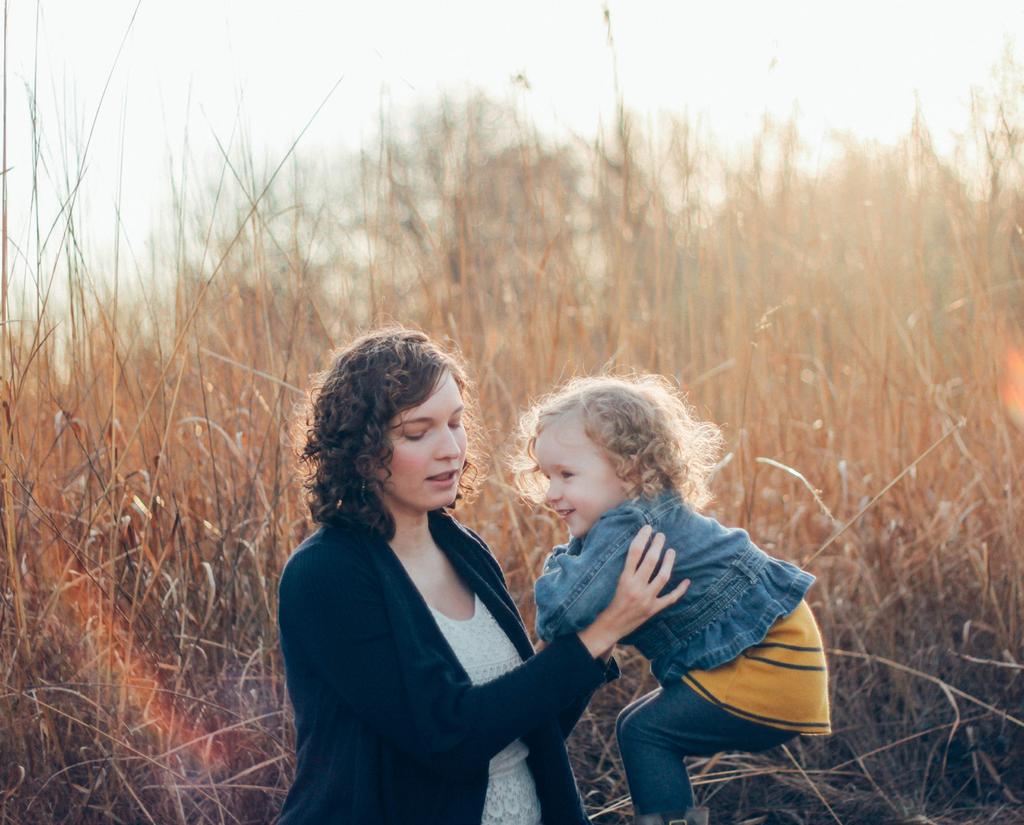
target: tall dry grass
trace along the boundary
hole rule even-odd
[[[289,552],[311,528],[293,474],[287,422],[309,374],[324,365],[327,351],[371,324],[391,319],[419,326],[460,346],[472,366],[492,452],[483,496],[459,515],[492,543],[526,616],[540,559],[561,532],[556,520],[515,500],[502,452],[518,409],[569,374],[630,367],[672,375],[727,435],[728,449],[714,480],[716,516],[746,528],[768,552],[802,562],[819,578],[810,596],[829,647],[835,734],[760,756],[728,754],[693,765],[699,790],[720,820],[754,823],[1019,822],[1024,815],[1024,686],[1021,434],[999,398],[1008,350],[1021,344],[1023,203],[1020,186],[1020,128],[1007,107],[977,110],[971,134],[984,175],[968,174],[968,161],[937,157],[923,121],[895,148],[850,144],[827,167],[809,172],[796,130],[770,122],[742,154],[727,158],[685,119],[645,132],[623,113],[616,130],[597,142],[546,140],[511,110],[477,99],[424,112],[407,131],[395,127],[358,159],[290,158],[261,167],[250,154],[227,151],[212,170],[177,178],[161,254],[101,274],[83,251],[72,210],[48,243],[5,268],[4,279],[34,278],[39,290],[5,304],[0,452],[4,552],[0,561],[0,823],[259,823],[271,821],[290,782],[293,739],[275,627],[276,579]],[[598,823],[628,822],[627,792],[612,733],[617,708],[654,685],[641,658],[622,650],[623,678],[600,693],[569,742],[586,802]]]

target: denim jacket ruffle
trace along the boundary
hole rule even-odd
[[[666,592],[687,577],[692,581],[686,594],[675,604],[657,614],[621,641],[636,647],[651,661],[652,672],[662,684],[674,680],[690,669],[711,669],[732,660],[747,648],[762,641],[775,621],[796,609],[815,577],[790,563],[773,558],[754,545],[745,531],[725,526],[690,509],[674,491],[649,499],[633,499],[603,514],[582,540],[574,537],[567,544],[554,548],[535,587],[538,635],[545,640],[586,628],[612,599],[630,542],[645,523],[666,535],[665,547],[676,548],[676,558]]]

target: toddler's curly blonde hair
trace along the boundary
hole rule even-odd
[[[650,373],[625,376],[608,375],[576,378],[535,402],[520,418],[517,436],[517,451],[512,463],[517,488],[526,498],[536,503],[543,501],[547,485],[535,457],[536,439],[544,428],[555,420],[572,415],[579,416],[586,434],[606,455],[619,478],[632,484],[632,497],[650,497],[667,490],[674,490],[695,510],[710,502],[709,477],[721,451],[723,441],[718,425],[700,420],[679,391],[665,378]]]

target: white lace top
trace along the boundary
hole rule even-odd
[[[439,627],[474,685],[489,682],[521,664],[522,660],[514,646],[478,596],[474,596],[474,616],[462,621],[452,619],[430,607]],[[541,825],[541,811],[532,774],[527,764],[528,747],[517,738],[491,759],[481,825]]]

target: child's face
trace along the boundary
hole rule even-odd
[[[582,538],[602,514],[630,498],[630,485],[619,478],[605,454],[585,433],[582,422],[577,415],[568,415],[549,424],[539,434],[535,443],[534,452],[541,471],[549,481],[546,501],[566,522],[572,535]]]

